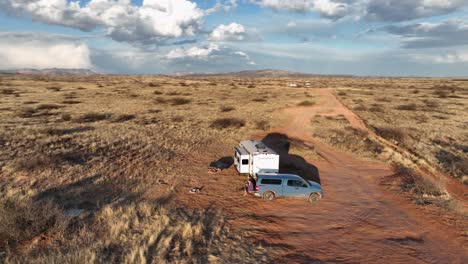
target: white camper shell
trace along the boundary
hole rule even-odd
[[[248,174],[254,176],[259,172],[264,173],[279,173],[279,155],[274,151],[270,148],[266,146],[263,142],[251,140],[247,140],[245,141],[241,141],[238,147],[235,148],[234,163],[236,168],[240,174]]]

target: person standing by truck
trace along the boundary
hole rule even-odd
[[[253,192],[256,190],[256,182],[254,178],[250,176],[249,177],[249,178],[247,182],[246,183],[244,190],[244,195],[245,197],[248,193]]]

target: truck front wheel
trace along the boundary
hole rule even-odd
[[[275,196],[273,192],[269,191],[268,191],[264,193],[263,196],[264,201],[271,201],[275,199]]]

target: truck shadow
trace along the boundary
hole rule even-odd
[[[280,172],[294,174],[298,175],[307,180],[313,181],[321,184],[319,171],[317,167],[307,162],[303,157],[289,153],[291,145],[291,142],[304,143],[299,141],[291,139],[285,134],[277,133],[270,133],[261,140],[264,144],[271,148],[280,155]]]

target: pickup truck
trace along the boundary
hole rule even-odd
[[[266,173],[257,173],[257,187],[254,196],[261,197],[266,201],[271,201],[278,197],[297,198],[306,198],[310,203],[315,203],[323,197],[323,193],[321,185],[312,181],[307,181],[298,175],[288,174]]]

